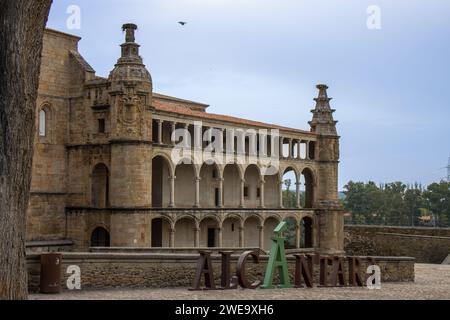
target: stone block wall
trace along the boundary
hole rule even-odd
[[[433,263],[440,264],[450,253],[450,229],[441,228],[437,229],[432,228],[375,226],[361,226],[347,225],[345,228],[345,250],[347,254],[354,255],[371,255],[394,256],[406,256],[415,257],[418,263]]]

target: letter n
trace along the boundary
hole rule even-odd
[[[363,285],[363,281],[362,281],[360,268],[361,264],[361,259],[357,257],[350,257],[348,258],[349,278],[349,285],[352,286],[357,286],[362,287]]]
[[[302,276],[305,283],[308,288],[313,288],[314,280],[313,266],[314,264],[313,257],[309,255],[307,256],[299,254],[294,255],[296,259],[295,276],[295,288],[303,288],[302,281]]]
[[[332,286],[336,287],[339,283],[339,286],[345,286],[344,266],[343,262],[343,258],[337,256],[333,258],[333,268],[331,280]]]

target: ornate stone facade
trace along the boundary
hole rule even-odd
[[[339,139],[325,84],[318,86],[319,92],[309,131],[301,130],[209,113],[205,104],[154,93],[152,79],[139,54],[139,46],[135,41],[136,24],[125,24],[122,29],[126,32],[125,43],[121,45],[121,55],[108,78],[97,77],[94,71],[78,52],[78,37],[46,29],[37,108],[37,126],[31,197],[28,215],[28,242],[33,243],[72,240],[75,250],[85,250],[92,246],[137,247],[256,247],[268,250],[273,228],[282,220],[292,220],[296,248],[306,248],[324,253],[338,253],[343,251],[343,220],[337,189],[339,154]],[[195,160],[213,141],[232,150],[225,162]],[[283,175],[290,170],[295,174],[296,203],[288,207],[283,201]],[[178,162],[173,160],[174,151],[180,141],[192,141],[191,156]],[[250,154],[252,149],[276,159],[276,170],[269,174],[263,160]],[[234,132],[256,132],[255,139],[246,135],[229,135],[230,129]],[[218,135],[213,138],[207,129],[215,129]],[[184,129],[182,136],[177,138],[177,131]],[[195,139],[199,129],[200,141]],[[260,134],[269,130],[269,135]]]

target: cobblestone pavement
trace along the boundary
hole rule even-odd
[[[189,291],[185,288],[163,289],[115,289],[88,291],[68,292],[58,295],[46,295],[34,294],[30,296],[30,300],[89,300],[96,299],[103,300],[116,299],[133,300],[202,300],[206,299],[219,300],[225,299],[258,300],[289,300],[320,299],[332,300],[337,299],[372,299],[450,299],[450,265],[437,265],[415,264],[416,279],[415,283],[383,283],[381,290],[370,290],[366,288],[324,288],[302,289],[250,290],[242,290],[195,292]]]

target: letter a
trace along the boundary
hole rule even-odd
[[[214,290],[215,288],[214,277],[212,265],[210,256],[211,252],[207,251],[199,251],[200,255],[197,266],[197,270],[194,278],[193,287],[189,290],[201,290],[201,278],[204,273],[205,279],[205,285],[206,289],[210,289]]]
[[[276,269],[279,273],[280,283],[279,288],[291,288],[292,286],[290,282],[284,244],[286,239],[281,234],[286,230],[287,226],[287,222],[281,222],[274,231],[274,236],[272,239],[272,248],[270,254],[269,261],[267,267],[263,286],[260,288],[267,289],[273,288],[273,278]]]

